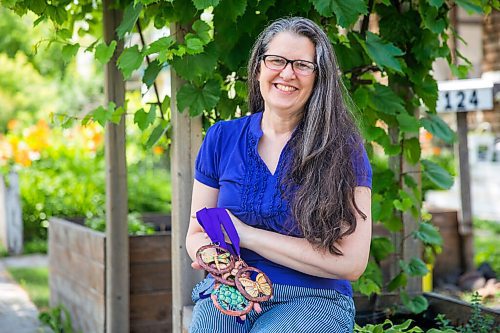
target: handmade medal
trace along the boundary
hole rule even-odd
[[[227,284],[216,283],[211,295],[212,300],[214,304],[222,313],[233,316],[241,316],[248,313],[252,310],[253,306],[253,302],[247,299],[233,286],[225,285]]]
[[[238,290],[248,299],[255,302],[260,302],[269,300],[272,295],[272,285],[270,280],[263,272],[256,268],[252,267],[247,267],[238,271],[235,278],[235,283]]]
[[[197,262],[208,272],[212,274],[216,282],[210,296],[216,308],[225,314],[233,316],[243,316],[252,310],[254,302],[268,301],[272,297],[273,291],[271,281],[263,272],[256,268],[247,265],[240,256],[239,237],[230,217],[226,210],[221,208],[206,208],[195,213],[198,221],[212,241],[212,244],[201,247],[196,254]],[[226,243],[226,235],[231,243]]]
[[[229,273],[234,267],[234,259],[230,252],[219,246],[215,245],[207,245],[199,248],[196,255],[197,261],[206,271],[215,275],[220,275],[225,273]]]

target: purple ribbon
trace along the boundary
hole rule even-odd
[[[231,218],[225,209],[221,208],[203,208],[196,213],[196,216],[199,223],[203,228],[213,243],[215,243],[229,251],[232,255],[240,256],[240,245],[239,247],[240,240]],[[231,243],[226,243],[223,230],[224,229]]]

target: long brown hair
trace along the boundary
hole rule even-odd
[[[264,102],[259,88],[258,75],[260,68],[260,59],[265,53],[270,42],[280,32],[290,32],[309,38],[315,46],[315,59],[318,66],[314,89],[304,108],[302,119],[288,144],[292,155],[288,162],[282,181],[283,194],[290,202],[293,218],[297,223],[303,236],[312,244],[318,248],[327,250],[331,253],[342,255],[334,242],[355,231],[356,225],[356,212],[366,219],[365,214],[359,210],[354,200],[354,189],[356,185],[356,177],[354,169],[355,154],[359,153],[362,142],[358,129],[346,103],[347,94],[341,80],[333,49],[326,34],[312,21],[304,18],[294,17],[281,19],[272,23],[260,34],[253,47],[248,67],[249,108],[252,113],[264,111]]]

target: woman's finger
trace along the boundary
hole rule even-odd
[[[192,262],[191,265],[192,268],[198,270],[203,270],[202,266],[198,263],[196,262]]]
[[[243,315],[239,317],[242,321],[245,321],[246,319],[246,315]]]
[[[255,302],[253,306],[253,308],[257,313],[261,313],[262,311],[262,307],[261,309],[260,303]]]

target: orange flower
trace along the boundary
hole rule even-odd
[[[164,148],[160,146],[154,146],[153,149],[153,153],[156,155],[162,155],[164,152]]]
[[[24,131],[24,138],[29,148],[35,151],[40,152],[45,148],[49,146],[49,139],[50,129],[48,125],[42,118],[35,126],[30,127]]]
[[[10,131],[12,131],[18,126],[19,122],[19,121],[15,119],[12,119],[8,121],[7,125],[7,129]]]

